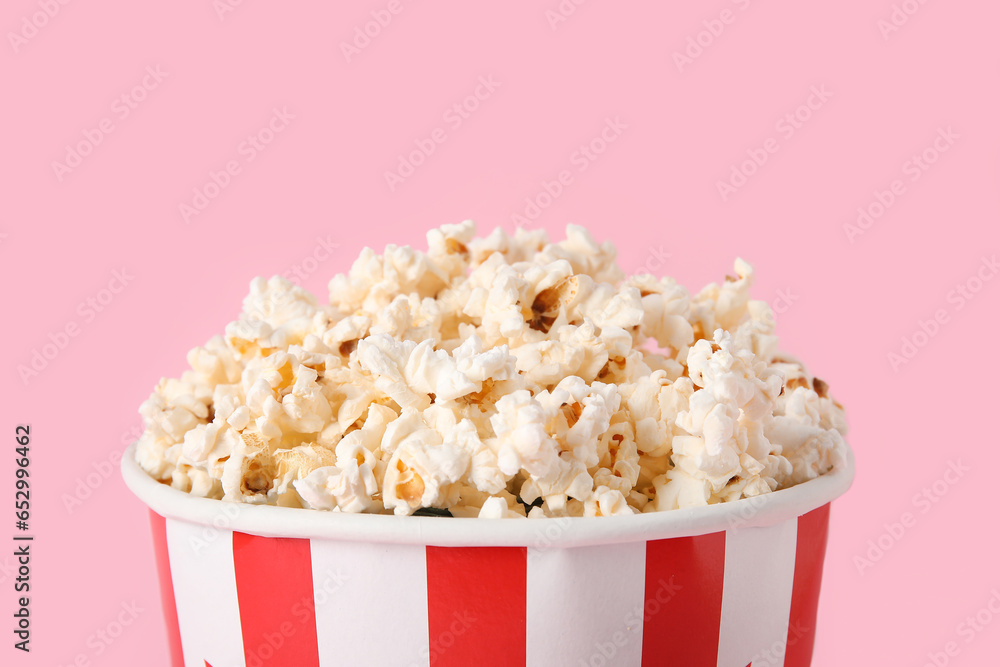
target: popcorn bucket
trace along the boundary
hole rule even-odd
[[[470,666],[558,666],[577,667],[673,665],[688,667],[808,666],[811,660],[831,501],[849,489],[855,467],[850,450],[845,466],[799,486],[731,503],[633,516],[523,520],[370,515],[239,504],[194,497],[154,481],[135,463],[133,444],[121,460],[126,485],[151,509],[154,542],[173,666],[195,667]]]

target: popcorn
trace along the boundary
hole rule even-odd
[[[673,349],[679,352],[684,351],[693,342],[694,332],[691,322],[691,312],[690,297],[686,290],[671,279],[665,277],[658,280],[647,274],[630,278],[629,283],[639,290],[643,313],[640,329],[642,335],[653,339],[660,347]]]
[[[449,283],[447,273],[426,255],[407,246],[401,247],[389,245],[382,256],[377,256],[371,248],[365,248],[346,276],[342,274],[335,276],[330,282],[331,304],[346,314],[361,310],[373,314],[388,305],[396,295],[413,293],[420,297],[432,297]]]
[[[611,243],[597,243],[585,228],[569,225],[565,240],[552,244],[543,230],[495,231],[481,238],[467,221],[428,231],[426,252],[389,244],[380,255],[366,247],[348,271],[331,279],[328,305],[282,277],[253,280],[239,316],[224,331],[188,353],[189,369],[176,379],[163,379],[139,409],[147,426],[136,447],[137,462],[154,478],[192,495],[237,502],[355,513],[441,513],[473,518],[604,517],[699,506],[757,496],[807,481],[845,464],[846,418],[825,382],[811,375],[800,361],[780,351],[769,304],[749,298],[754,270],[737,258],[733,276],[692,294],[672,278],[623,274]]]
[[[551,261],[555,259],[564,259],[570,262],[574,274],[584,274],[599,282],[616,283],[624,279],[624,273],[615,262],[617,252],[613,245],[608,242],[598,245],[586,229],[576,225],[567,225],[566,240],[556,244],[549,244],[543,247],[536,257],[536,261]]]
[[[483,442],[474,423],[469,419],[463,419],[454,427],[450,429],[446,437],[446,442],[463,450],[469,456],[469,469],[466,480],[477,490],[491,495],[496,495],[504,491],[509,477],[500,470],[497,453]]]
[[[274,452],[274,457],[277,467],[273,485],[268,492],[269,501],[274,498],[275,504],[283,506],[301,507],[300,497],[289,486],[309,475],[318,468],[332,466],[335,461],[334,453],[324,447],[313,445],[301,445],[288,449],[279,449]]]
[[[268,280],[256,277],[250,284],[250,293],[244,300],[242,313],[239,319],[226,326],[226,341],[238,357],[252,357],[259,354],[265,356],[272,350],[285,349],[288,345],[301,343],[303,339],[311,330],[314,316],[318,313],[315,296],[283,277],[276,276]]]
[[[317,468],[302,479],[293,481],[293,485],[307,508],[355,513],[367,511],[375,504],[372,497],[378,492],[378,485],[370,467],[366,464],[359,465],[356,460],[350,460],[342,467],[327,467]]]
[[[462,223],[453,225],[444,225],[438,229],[432,230],[427,233],[428,250],[428,258],[438,266],[447,276],[450,281],[464,274],[467,268],[470,251],[467,245],[475,238],[475,227],[471,220]]]
[[[501,381],[513,378],[515,361],[504,345],[484,352],[480,338],[472,335],[450,354],[444,350],[435,350],[431,339],[416,343],[409,341],[398,341],[385,334],[373,334],[359,343],[358,356],[361,366],[375,377],[375,386],[402,407],[426,407],[432,401],[451,401],[482,390],[483,382],[487,380]]]
[[[737,277],[727,276],[722,286],[712,283],[701,290],[691,302],[692,322],[696,339],[704,338],[706,334],[720,328],[733,333],[738,325],[748,316],[749,290],[754,278],[752,267],[743,260],[738,258],[733,266]]]
[[[493,496],[486,499],[478,514],[478,518],[504,518],[510,514],[516,514],[509,509],[506,501],[502,498]]]
[[[397,295],[389,305],[376,314],[370,325],[369,331],[374,334],[383,333],[397,339],[419,342],[425,340],[439,341],[442,319],[441,308],[437,301],[428,297],[421,299],[411,293],[411,295]]]
[[[720,495],[731,481],[743,482],[757,492],[765,482],[771,491],[778,486],[773,476],[783,471],[769,457],[780,452],[767,439],[759,422],[769,423],[774,401],[782,387],[781,376],[756,359],[751,351],[738,345],[731,334],[718,328],[712,342],[702,338],[692,347],[687,360],[691,380],[700,388],[690,396],[688,408],[677,415],[676,424],[689,435],[675,435],[672,442],[674,468],[664,478],[675,481],[684,476],[700,481],[703,485],[687,484],[689,492],[657,497],[656,508],[687,507],[686,503],[707,504]]]
[[[271,453],[266,440],[259,434],[251,432],[242,433],[240,440],[233,453],[225,463],[221,476],[221,482],[225,495],[225,499],[256,504],[266,504],[268,496],[278,472],[278,465]]]
[[[497,413],[489,418],[496,436],[495,444],[500,472],[512,477],[523,469],[533,478],[551,478],[567,463],[560,456],[561,449],[558,442],[546,431],[546,424],[551,416],[529,390],[520,390],[499,398],[495,406]]]
[[[782,453],[792,466],[791,474],[788,480],[791,484],[798,484],[823,474],[843,463],[846,455],[846,446],[838,430],[829,426],[824,427],[821,415],[821,399],[816,391],[799,385],[787,396],[769,426],[767,438],[782,443]]]
[[[635,513],[629,505],[627,500],[620,490],[611,489],[605,486],[599,486],[595,491],[593,499],[584,503],[584,516],[604,516],[627,515]]]
[[[427,429],[422,429],[407,437],[396,449],[387,465],[382,487],[384,504],[387,509],[394,509],[395,514],[409,514],[421,507],[448,506],[448,486],[462,479],[469,464],[469,454],[455,444],[442,442],[438,432]]]

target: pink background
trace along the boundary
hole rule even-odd
[[[67,665],[81,655],[93,665],[129,665],[166,648],[145,510],[107,464],[134,437],[138,407],[160,376],[180,373],[186,353],[234,318],[251,277],[311,269],[302,283],[324,297],[329,276],[346,268],[364,245],[423,244],[427,228],[472,217],[484,232],[512,221],[564,169],[571,183],[528,224],[561,239],[565,223],[579,223],[618,245],[623,268],[671,274],[693,290],[724,276],[738,255],[758,268],[757,298],[792,302],[778,318],[785,349],[801,355],[848,408],[858,471],[854,489],[834,506],[815,665],[922,665],[954,641],[947,665],[992,665],[1000,648],[1000,622],[963,626],[999,589],[993,504],[999,458],[996,429],[984,427],[997,410],[995,335],[1000,280],[985,281],[969,301],[956,293],[1000,247],[997,225],[997,6],[990,3],[901,3],[891,33],[892,2],[801,3],[716,0],[710,3],[585,3],[552,27],[557,0],[520,6],[402,1],[390,23],[348,62],[340,46],[390,3],[240,3],[220,18],[211,1],[150,5],[116,0],[51,5],[48,19],[37,0],[9,0],[0,11],[3,132],[0,249],[5,319],[3,425],[9,453],[0,457],[1,497],[12,500],[14,425],[32,424],[33,653],[11,649],[12,557],[0,555],[5,664]],[[393,192],[383,175],[439,127],[445,141]],[[186,222],[178,208],[231,160],[240,170],[201,213]],[[52,165],[102,123],[114,129],[61,181]],[[850,241],[844,227],[898,179],[897,194],[882,216]],[[253,160],[239,146],[269,124],[275,107],[295,116]],[[724,202],[716,183],[767,145],[766,161]],[[610,117],[626,127],[582,172],[579,148],[598,136]],[[457,127],[446,110],[475,92],[481,76],[499,83]],[[897,369],[888,358],[941,309],[943,321]],[[95,636],[133,600],[144,611],[108,646]],[[51,340],[66,343],[36,376],[23,380],[17,371]],[[64,502],[97,470],[89,496],[69,510]],[[681,68],[674,59],[699,35],[705,47]],[[102,292],[122,268],[129,277],[121,293]],[[937,161],[914,173],[913,156],[925,152]],[[165,74],[141,88],[148,66]],[[0,536],[14,533],[10,506]],[[138,85],[134,110],[121,102]],[[338,245],[327,258],[317,239]],[[799,110],[797,129],[781,120]],[[945,476],[952,462],[969,469]],[[31,36],[12,45],[10,33]]]

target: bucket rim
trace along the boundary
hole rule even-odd
[[[847,444],[844,464],[818,477],[795,486],[751,498],[705,506],[624,516],[524,519],[483,519],[348,513],[230,502],[193,496],[155,480],[140,467],[135,456],[136,442],[125,449],[120,468],[127,488],[152,510],[165,518],[206,526],[206,534],[222,529],[265,537],[437,546],[456,546],[561,548],[644,541],[694,536],[741,528],[771,526],[803,515],[831,502],[851,488],[855,471],[854,453]]]

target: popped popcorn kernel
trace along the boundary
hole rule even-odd
[[[598,241],[583,227],[569,225],[563,241],[551,242],[544,230],[494,231],[479,238],[472,220],[428,231],[426,252],[389,243],[380,254],[366,247],[346,272],[331,278],[326,303],[284,278],[255,278],[237,316],[221,333],[187,354],[188,369],[178,378],[163,378],[139,409],[147,427],[136,445],[137,462],[150,476],[183,492],[224,501],[354,513],[428,514],[476,518],[606,517],[702,506],[757,496],[808,481],[846,464],[846,416],[826,382],[810,374],[800,360],[779,350],[773,313],[766,302],[750,298],[754,269],[740,258],[724,280],[692,293],[670,276],[628,275],[617,265],[614,245]]]

